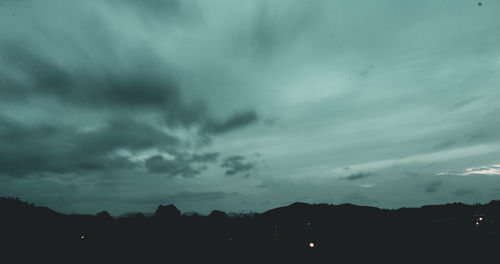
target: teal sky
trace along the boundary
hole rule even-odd
[[[299,201],[314,203],[350,203],[388,208],[454,202],[487,202],[500,196],[500,1],[442,0],[256,1],[209,1],[111,0],[102,1],[0,0],[0,195],[14,196],[64,212],[94,213],[103,210],[116,214],[132,211],[152,212],[160,204],[174,203],[181,211],[207,213],[214,209],[237,212],[261,211]]]

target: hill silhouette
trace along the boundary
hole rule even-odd
[[[160,205],[154,215],[148,217],[142,214],[131,214],[123,218],[113,218],[105,211],[92,215],[62,214],[45,207],[39,207],[16,198],[0,197],[2,257],[14,258],[16,263],[38,261],[58,263],[164,263],[169,261],[196,262],[240,262],[244,261],[263,263],[304,262],[311,263],[319,260],[357,262],[376,261],[397,262],[420,261],[433,262],[472,261],[493,256],[500,241],[500,201],[492,201],[487,204],[470,205],[459,203],[425,206],[418,208],[403,208],[392,210],[348,204],[337,205],[297,203],[260,213],[244,214],[232,217],[221,211],[213,211],[208,217],[196,214],[184,215],[173,205]]]

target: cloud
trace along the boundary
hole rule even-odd
[[[227,119],[220,121],[209,114],[207,107],[203,102],[197,101],[190,103],[184,99],[179,85],[171,73],[157,70],[165,67],[149,53],[130,54],[128,64],[134,64],[134,70],[121,69],[117,67],[106,66],[96,67],[89,62],[84,62],[77,65],[60,65],[48,58],[20,46],[7,48],[7,59],[12,68],[16,68],[23,78],[14,79],[9,76],[2,76],[10,81],[8,87],[0,92],[3,96],[23,101],[34,98],[50,96],[55,98],[62,103],[92,109],[107,109],[113,111],[135,111],[158,112],[164,115],[166,123],[171,126],[198,127],[202,133],[219,134],[244,127],[253,123],[257,120],[257,115],[253,110],[230,115]]]
[[[53,2],[45,4],[33,3],[27,6],[28,10],[36,9],[35,15],[17,22],[26,26],[26,31],[2,30],[0,36],[0,66],[6,69],[0,72],[0,111],[2,111],[0,132],[4,136],[0,139],[1,175],[24,176],[28,174],[59,173],[75,173],[137,167],[137,163],[127,158],[145,150],[157,150],[170,153],[177,153],[175,161],[162,160],[158,157],[149,160],[147,169],[151,172],[167,171],[171,174],[187,176],[198,175],[202,170],[202,166],[191,166],[216,161],[217,153],[195,154],[190,157],[186,156],[192,143],[209,142],[211,137],[249,126],[258,119],[256,112],[236,109],[215,114],[209,108],[202,95],[188,94],[189,88],[181,81],[186,73],[163,56],[140,37],[124,38],[123,32],[142,28],[149,37],[153,30],[151,24],[157,25],[160,20],[164,26],[172,26],[178,22],[170,21],[163,24],[164,20],[192,17],[196,6],[175,1],[129,1],[91,2],[81,8]],[[36,113],[30,116],[17,112],[16,107],[22,104],[27,105]],[[112,9],[115,20],[104,15]],[[111,20],[127,27],[115,27]],[[94,8],[92,14],[85,12],[86,8]],[[17,8],[16,3],[12,2],[8,7]],[[122,156],[119,152],[128,152],[129,156]],[[64,114],[53,116],[51,111]],[[67,23],[57,22],[64,17]]]
[[[24,178],[0,177],[1,181],[26,184],[17,193],[43,196],[54,181],[73,177],[75,189],[83,193],[95,193],[77,180],[117,175],[106,184],[147,196],[153,188],[178,192],[204,186],[206,191],[219,187],[216,172],[222,169],[228,175],[249,175],[262,163],[249,153],[259,152],[267,158],[261,174],[265,188],[255,188],[261,179],[257,176],[245,180],[228,178],[221,190],[240,190],[249,196],[247,206],[266,200],[276,204],[305,195],[318,202],[338,192],[337,202],[345,194],[363,190],[386,206],[442,201],[444,196],[427,194],[428,184],[438,178],[448,187],[455,181],[478,180],[471,177],[426,177],[431,174],[449,170],[468,175],[497,175],[494,167],[466,171],[457,169],[495,163],[500,150],[497,118],[500,114],[498,84],[500,44],[497,36],[499,5],[477,8],[468,1],[454,1],[452,5],[427,1],[404,2],[395,0],[367,1],[229,1],[117,0],[95,1],[11,1],[3,2],[0,16],[0,113],[12,121],[0,125],[0,174],[21,176],[47,174],[43,177]],[[495,185],[500,177],[482,177],[493,184],[480,181],[476,187]],[[246,159],[223,162],[224,158],[239,154]],[[77,192],[62,193],[55,200],[66,200]],[[306,187],[291,182],[326,183]],[[3,190],[16,191],[12,185],[3,184]],[[114,193],[111,187],[102,187],[102,193]],[[222,153],[219,160],[206,153]],[[225,167],[211,170],[214,162]],[[234,133],[252,127],[251,133]],[[241,199],[230,206],[239,209]],[[414,170],[422,175],[403,174]],[[175,179],[165,181],[165,176],[174,175]],[[184,178],[203,174],[207,177]],[[44,181],[45,187],[33,188]],[[317,195],[322,187],[325,195]],[[227,199],[219,204],[233,203]],[[273,197],[261,196],[267,192]]]
[[[213,153],[195,154],[190,158],[190,161],[195,162],[199,162],[204,163],[217,161],[216,160],[220,154],[218,153],[213,152]]]
[[[9,176],[43,175],[43,173],[55,173],[59,174],[74,173],[85,173],[101,171],[110,172],[117,170],[138,168],[140,164],[137,157],[138,153],[154,149],[158,149],[173,156],[172,160],[166,159],[159,154],[145,159],[144,166],[148,172],[156,174],[163,173],[171,177],[179,175],[183,177],[192,177],[198,175],[206,168],[206,164],[217,161],[219,153],[215,152],[189,154],[184,151],[181,140],[151,125],[126,117],[111,119],[100,125],[89,129],[83,130],[73,126],[48,124],[25,124],[10,118],[0,116],[0,175]]]
[[[250,161],[246,161],[246,158],[242,156],[236,155],[235,156],[231,156],[224,159],[221,165],[222,168],[226,168],[225,175],[227,176],[231,176],[237,174],[243,174],[247,177],[248,177],[251,170],[255,168],[255,163],[254,163]]]
[[[440,172],[436,174],[438,175],[457,175],[461,176],[480,175],[500,175],[500,164],[494,164],[496,165],[492,165],[475,167],[466,168],[462,171],[450,171]]]
[[[340,166],[332,169],[331,172],[338,175],[346,175],[346,171],[379,171],[383,170],[392,169],[399,167],[421,165],[425,165],[427,166],[434,163],[444,163],[476,156],[494,153],[500,151],[500,144],[497,142],[489,144],[477,144],[465,147],[461,147],[442,151],[407,156],[407,157],[378,160],[374,157],[374,161],[348,165],[348,170],[346,170],[346,166]],[[448,173],[439,173],[436,175],[442,175]]]
[[[433,193],[437,192],[442,185],[442,181],[438,180],[430,182],[425,186],[425,191],[428,193]]]
[[[73,173],[89,171],[105,171],[135,167],[137,164],[117,152],[122,150],[139,151],[154,147],[176,148],[179,144],[178,139],[150,125],[127,118],[118,118],[112,119],[93,129],[82,130],[72,126],[40,123],[26,124],[4,116],[0,116],[0,175],[23,176],[30,174],[57,173]]]
[[[88,146],[85,149],[97,152],[116,150],[120,148],[123,148],[131,150],[142,150],[148,148],[163,146],[177,146],[181,143],[179,139],[165,132],[158,128],[146,123],[143,123],[127,117],[120,118],[115,118],[108,120],[103,126],[96,128],[98,129],[77,133],[81,141],[77,143],[82,147]]]
[[[164,158],[164,157],[160,155],[156,155],[147,159],[145,162],[145,166],[150,173],[161,174],[159,173],[166,174],[169,176],[174,176],[179,175],[183,177],[192,177],[199,174],[200,170],[194,168],[188,163],[182,161],[174,160],[168,160]]]
[[[253,111],[245,111],[247,112],[238,113],[231,116],[225,120],[221,121],[215,121],[211,120],[206,122],[204,126],[202,127],[202,131],[211,134],[220,134],[249,125],[255,122],[258,118],[257,114]]]
[[[466,168],[464,172],[460,175],[500,175],[500,164],[495,164],[497,165],[491,165],[487,166],[479,167]]]
[[[368,177],[372,175],[370,173],[366,173],[360,172],[359,173],[348,175],[350,176],[343,177],[339,179],[342,179],[351,181],[363,179]]]
[[[222,113],[227,118],[221,118],[211,111],[203,95],[189,93],[193,88],[183,83],[183,78],[191,72],[179,68],[175,60],[161,54],[156,46],[147,43],[163,43],[162,47],[168,46],[162,34],[156,34],[155,30],[160,24],[163,31],[167,27],[182,27],[178,21],[164,21],[164,19],[186,17],[198,12],[196,4],[176,1],[160,1],[156,0],[138,1],[121,1],[93,2],[77,8],[61,3],[50,2],[46,4],[32,3],[28,7],[36,10],[36,15],[18,22],[27,26],[26,31],[2,30],[0,46],[1,64],[8,69],[0,73],[0,100],[29,104],[40,99],[54,100],[63,107],[69,107],[84,112],[98,112],[137,114],[147,113],[162,116],[169,127],[195,128],[202,134],[219,134],[242,128],[255,122],[258,118],[255,111],[236,109]],[[125,38],[133,29],[144,33]],[[88,7],[95,11],[89,13],[84,12]],[[68,22],[59,24],[60,18]],[[117,28],[115,22],[123,26]]]
[[[148,172],[156,174],[164,174],[170,177],[173,177],[178,175],[184,177],[192,177],[198,175],[206,168],[204,164],[215,161],[220,153],[214,153],[196,154],[190,157],[186,157],[177,153],[173,159],[166,159],[161,155],[157,155],[150,157],[146,159],[144,164],[148,171]]]

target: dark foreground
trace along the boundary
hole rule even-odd
[[[10,198],[0,198],[0,263],[224,263],[359,263],[383,261],[397,263],[419,262],[426,263],[478,262],[484,260],[497,263],[500,252],[500,201],[493,201],[484,205],[453,204],[391,210],[356,206],[348,204],[336,205],[297,203],[258,214],[229,217],[223,212],[215,211],[208,217],[196,215],[183,215],[173,206],[160,206],[154,216],[148,217],[138,214],[125,218],[115,219],[105,212],[95,215],[67,215]]]

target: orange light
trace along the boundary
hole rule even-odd
[[[309,245],[310,248],[314,248],[315,246],[316,245],[312,242],[310,242]]]

